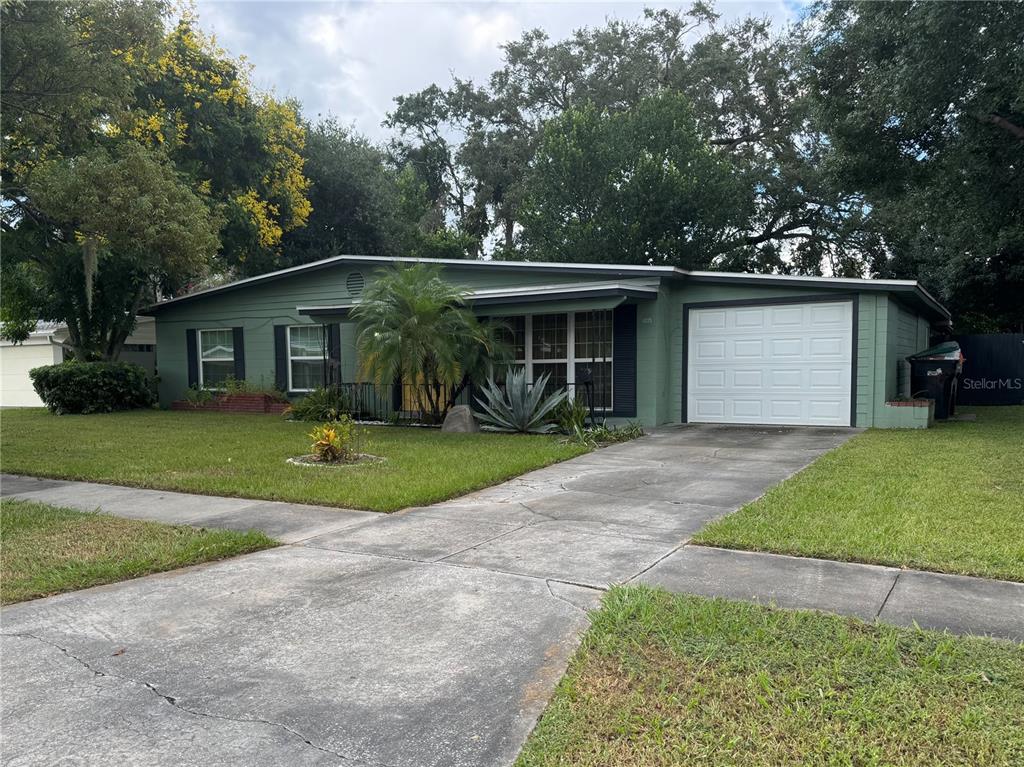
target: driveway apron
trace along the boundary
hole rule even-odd
[[[610,447],[449,502],[384,516],[340,511],[337,525],[323,509],[220,499],[203,506],[191,496],[73,483],[4,479],[7,495],[169,521],[180,507],[196,525],[273,526],[291,544],[248,556],[7,607],[2,612],[3,764],[290,765],[406,766],[511,764],[562,674],[606,586],[642,577],[675,553],[706,523],[739,507],[856,433],[849,429],[689,426],[664,429],[636,442]]]

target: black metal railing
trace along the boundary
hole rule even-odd
[[[391,384],[378,384],[370,382],[334,383],[330,388],[337,389],[341,408],[358,420],[377,421],[410,421],[431,423],[437,420],[453,405],[468,405],[475,410],[479,409],[477,399],[482,396],[481,388],[471,383],[463,387],[436,387],[420,384],[395,383]],[[570,382],[564,387],[585,402],[585,386]],[[595,402],[596,415],[600,416],[607,412],[611,407],[601,407],[603,403]],[[552,393],[559,388],[550,383],[547,387]]]

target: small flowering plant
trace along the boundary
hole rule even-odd
[[[357,426],[349,415],[342,415],[337,420],[315,427],[309,436],[314,441],[310,448],[318,461],[325,463],[350,462],[355,460],[358,456],[357,443],[360,435]]]

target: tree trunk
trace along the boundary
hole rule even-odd
[[[505,219],[504,236],[506,253],[511,253],[514,243],[514,218],[509,214]]]
[[[82,246],[83,265],[84,275],[84,292],[86,303],[87,316],[91,316],[92,312],[93,290],[93,283],[98,267],[98,244],[95,238],[90,236],[86,238]]]
[[[457,385],[452,387],[450,393],[445,409],[445,413],[454,407],[457,399],[470,383],[470,380],[468,376],[463,376],[462,380]]]

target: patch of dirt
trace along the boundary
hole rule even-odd
[[[311,454],[304,455],[287,459],[287,463],[300,466],[309,466],[327,468],[342,468],[375,463],[381,463],[385,461],[384,457],[369,454],[361,453],[356,455],[355,460],[349,461],[328,462],[320,461],[315,455]]]

